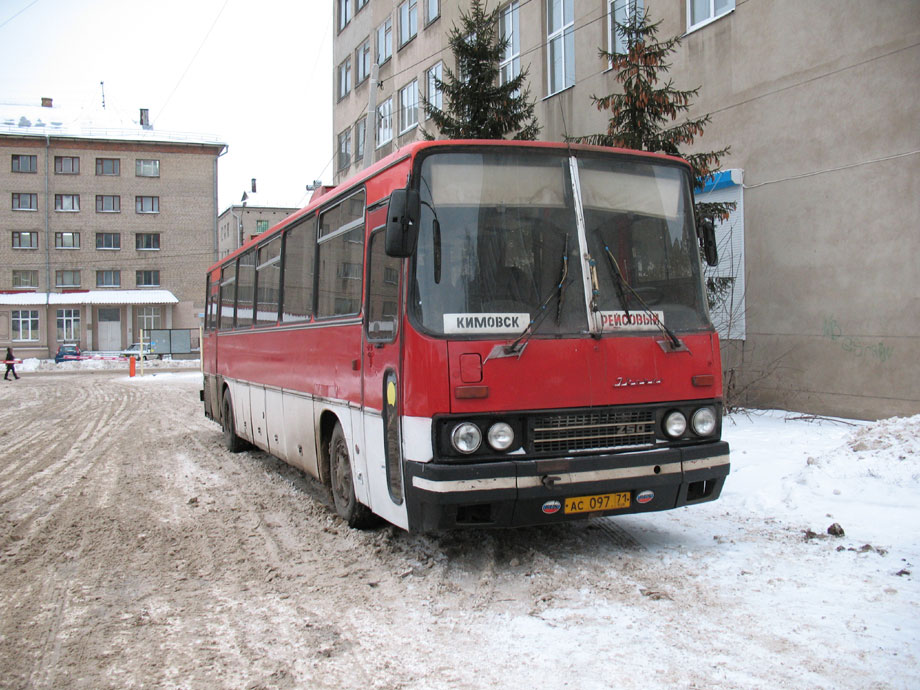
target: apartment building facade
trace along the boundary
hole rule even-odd
[[[504,79],[525,68],[545,141],[605,131],[608,115],[595,109],[590,98],[618,90],[614,75],[597,49],[621,50],[613,25],[633,12],[647,10],[652,21],[660,21],[659,37],[682,36],[668,75],[678,88],[701,87],[689,117],[710,113],[712,120],[696,147],[706,151],[731,146],[723,174],[698,192],[698,198],[737,202],[732,218],[718,229],[722,260],[714,275],[728,278],[733,290],[712,314],[722,336],[725,379],[735,403],[866,418],[920,413],[920,298],[914,289],[920,272],[920,128],[920,101],[914,87],[920,75],[920,14],[909,0],[817,0],[813,2],[737,0],[516,0],[486,5],[500,8],[499,30],[511,40],[500,67]],[[361,169],[366,148],[372,162],[431,130],[420,104],[424,98],[442,105],[432,77],[454,66],[446,35],[466,6],[436,0],[333,0],[335,82],[333,100],[337,182]]]
[[[0,337],[0,346],[12,345],[17,357],[51,357],[61,343],[77,343],[85,350],[121,350],[138,339],[140,329],[197,328],[203,310],[205,269],[217,258],[217,159],[227,146],[213,137],[153,131],[146,110],[136,120],[115,122],[104,113],[74,113],[54,107],[49,98],[40,106],[0,106]]]

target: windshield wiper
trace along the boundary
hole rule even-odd
[[[684,344],[680,341],[671,329],[664,324],[663,320],[657,318],[656,314],[645,302],[632,286],[623,277],[617,262],[609,247],[597,233],[599,239],[602,243],[614,276],[616,288],[627,319],[629,318],[626,290],[638,301],[644,311],[669,339],[673,350],[681,350],[686,349]]]
[[[554,296],[558,296],[556,315],[557,325],[561,318],[561,313],[568,273],[568,232],[565,238],[564,252],[562,258],[560,281],[540,304],[537,315],[529,324],[519,337],[509,345],[497,346],[487,358],[487,360],[495,356],[509,356],[520,355],[527,343],[544,319],[547,313],[546,308]],[[496,349],[501,349],[501,354],[496,355]]]

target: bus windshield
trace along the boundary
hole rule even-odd
[[[420,168],[419,191],[422,203],[418,247],[413,265],[411,296],[413,313],[425,331],[438,335],[501,336],[521,333],[531,324],[536,337],[657,329],[657,319],[676,332],[709,328],[693,221],[688,172],[679,166],[580,151],[574,160],[564,151],[503,149],[490,151],[435,153],[424,158]]]

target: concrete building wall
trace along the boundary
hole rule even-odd
[[[688,33],[687,1],[644,0],[652,21],[661,21],[658,37],[683,36],[668,75],[677,88],[701,87],[689,117],[710,113],[713,119],[696,146],[700,151],[732,146],[722,166],[744,170],[746,339],[725,344],[725,363],[738,403],[869,418],[920,413],[920,299],[917,295],[920,247],[920,96],[920,14],[913,0],[836,0],[740,2],[728,13]],[[607,113],[597,111],[590,99],[619,89],[597,48],[608,46],[607,0],[575,1],[575,85],[550,96],[547,83],[546,0],[519,3],[522,67],[529,69],[529,84],[545,141],[606,130]],[[397,2],[375,1],[364,7],[336,37],[334,66],[340,63],[388,15],[394,22],[394,56],[382,68],[377,103],[393,95],[414,74],[423,86],[424,70],[439,59],[454,67],[445,37],[460,11],[441,2],[441,17],[401,50],[396,49]],[[367,83],[340,100],[333,93],[335,135],[352,126],[367,106]],[[376,158],[421,135],[414,129],[380,150]],[[337,182],[358,169],[352,165],[337,174]]]

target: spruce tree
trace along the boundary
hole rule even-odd
[[[456,73],[446,66],[444,80],[436,79],[434,84],[442,93],[446,107],[442,110],[424,102],[425,112],[438,128],[441,137],[451,139],[500,139],[508,137],[520,140],[534,140],[540,131],[534,113],[534,103],[529,101],[529,91],[524,86],[527,71],[522,71],[516,78],[499,85],[499,63],[509,41],[498,36],[497,26],[499,9],[487,13],[481,0],[472,0],[468,14],[461,12],[459,27],[455,24],[448,35],[449,43],[457,64]],[[430,132],[422,131],[427,140],[435,138]]]
[[[671,65],[667,60],[680,44],[679,36],[660,41],[656,38],[660,22],[649,23],[647,11],[631,13],[631,19],[625,24],[616,23],[616,31],[628,49],[624,55],[599,49],[600,56],[611,64],[617,82],[622,85],[622,92],[599,97],[592,94],[591,99],[598,109],[610,111],[607,132],[570,138],[574,142],[658,152],[681,157],[688,161],[696,178],[704,181],[719,170],[721,158],[729,152],[729,148],[701,153],[683,153],[682,148],[690,146],[710,122],[710,115],[671,124],[690,109],[693,99],[698,95],[699,87],[688,90],[675,89],[672,79],[664,80]],[[725,221],[735,204],[715,203],[701,203],[696,206],[697,218]]]

